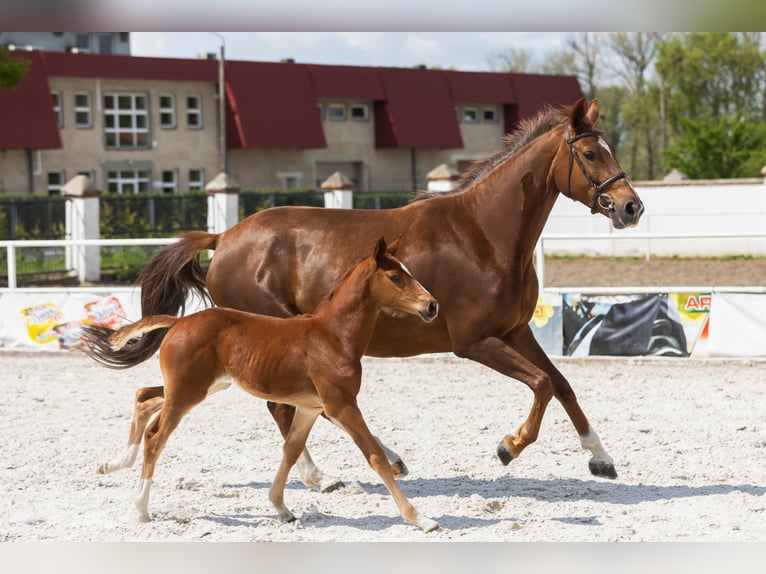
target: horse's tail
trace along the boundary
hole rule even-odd
[[[100,364],[113,369],[122,369],[132,367],[146,360],[152,353],[147,353],[147,345],[154,346],[154,338],[150,340],[149,335],[156,335],[157,347],[161,342],[168,330],[180,318],[170,315],[157,315],[144,318],[131,324],[116,330],[104,325],[88,325],[84,327],[82,338],[83,344],[82,349],[90,357]]]
[[[179,241],[161,249],[142,270],[136,283],[141,286],[141,309],[143,317],[158,315],[176,315],[184,313],[188,294],[192,292],[199,296],[203,302],[212,302],[205,288],[205,276],[199,261],[199,256],[204,250],[215,249],[219,235],[201,231],[192,231],[183,235]],[[140,344],[131,344],[132,353],[130,363],[123,366],[127,367],[142,362],[154,354],[158,349],[164,336],[164,332],[149,332],[140,339]]]

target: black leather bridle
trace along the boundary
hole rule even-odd
[[[590,176],[585,169],[585,166],[573,147],[573,143],[586,137],[601,137],[603,133],[596,130],[581,133],[571,137],[569,135],[569,125],[565,126],[565,140],[569,149],[568,180],[568,191],[567,196],[572,199],[571,188],[571,179],[573,162],[576,162],[581,172],[589,184],[594,190],[592,201],[591,210],[592,214],[596,213],[599,198],[606,189],[615,182],[626,177],[625,172],[620,172],[610,177],[599,185]]]

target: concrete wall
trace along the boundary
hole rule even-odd
[[[631,256],[648,254],[660,256],[732,256],[741,255],[766,256],[766,238],[746,237],[728,239],[716,238],[682,239],[630,239],[634,235],[647,233],[666,234],[681,234],[730,233],[756,235],[766,233],[766,183],[761,179],[734,180],[689,181],[676,183],[654,182],[635,182],[634,186],[645,205],[646,211],[638,227],[628,230],[612,230],[609,220],[599,215],[591,215],[587,207],[562,196],[558,200],[542,236],[554,234],[611,234],[616,239],[602,240],[544,240],[545,253],[551,255],[570,255],[577,254]]]

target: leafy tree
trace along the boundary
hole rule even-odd
[[[7,50],[0,47],[0,88],[4,88],[13,89],[17,87],[25,75],[30,65],[30,61],[25,59],[11,58]]]
[[[757,176],[765,158],[763,151],[766,147],[765,104],[764,93],[766,89],[766,56],[760,47],[760,34],[716,32],[712,33],[691,33],[673,36],[659,43],[656,68],[664,86],[670,144],[664,156],[668,168],[677,168],[691,178],[721,178]]]

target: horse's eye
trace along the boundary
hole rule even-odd
[[[392,275],[388,275],[389,280],[395,284],[399,284],[401,280],[401,277],[397,274],[390,274]]]
[[[596,158],[596,154],[592,151],[587,151],[583,154],[586,159],[590,161],[594,161]]]

